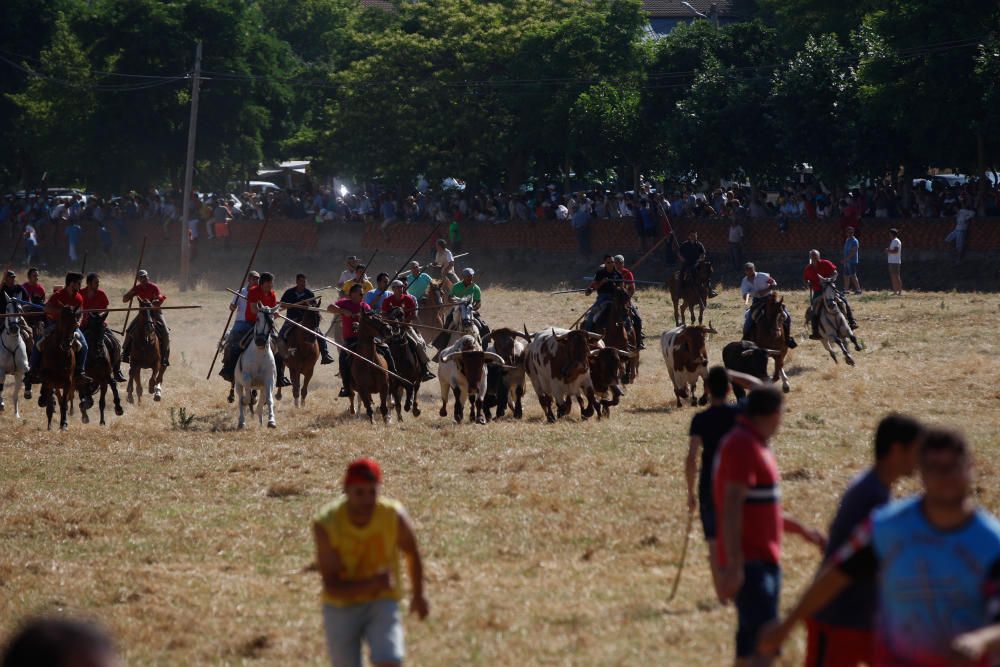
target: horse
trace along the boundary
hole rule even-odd
[[[685,311],[689,311],[694,325],[694,308],[697,304],[699,309],[698,324],[701,325],[709,296],[709,289],[713,272],[712,263],[704,258],[695,265],[693,280],[682,285],[680,271],[676,271],[668,278],[667,285],[670,292],[673,305],[675,320],[675,326],[686,324]]]
[[[276,383],[276,363],[271,344],[271,340],[275,333],[274,316],[278,311],[278,307],[269,307],[258,304],[253,333],[253,341],[239,356],[234,375],[235,386],[239,399],[239,413],[238,428],[243,429],[245,425],[245,410],[248,405],[252,414],[254,410],[254,390],[259,390],[263,395],[264,405],[267,411],[267,428],[276,428],[274,412],[273,394]],[[263,426],[264,412],[262,408],[258,413],[258,422]]]
[[[433,344],[439,351],[436,357],[440,356],[441,350],[452,345],[464,336],[469,335],[476,339],[478,344],[482,345],[481,336],[476,323],[475,312],[471,298],[467,297],[456,302],[448,312],[444,326],[445,331],[440,332],[435,339]]]
[[[604,345],[620,350],[625,354],[622,378],[622,384],[631,384],[637,376],[639,364],[639,354],[632,355],[628,353],[638,350],[635,329],[626,327],[626,322],[630,315],[629,303],[630,295],[621,287],[616,287],[611,301],[606,303],[604,310],[595,317],[594,332],[601,335]]]
[[[380,399],[379,410],[384,422],[388,423],[390,419],[387,403],[389,392],[389,376],[383,371],[389,369],[389,362],[377,348],[375,339],[379,337],[388,338],[390,334],[388,327],[379,318],[368,311],[362,311],[358,328],[358,340],[355,353],[371,362],[375,367],[353,358],[349,366],[350,414],[355,415],[354,393],[358,394],[359,402],[363,403],[370,423],[374,423],[374,416],[372,394],[378,394]]]
[[[863,349],[850,327],[846,317],[838,303],[838,295],[834,279],[820,279],[823,287],[822,296],[813,303],[807,311],[806,318],[807,327],[811,321],[811,308],[820,307],[818,330],[822,339],[822,344],[836,364],[838,360],[833,345],[839,346],[848,365],[854,366],[855,362],[847,347],[846,341],[850,340],[854,347],[859,352]]]
[[[778,354],[774,356],[775,369],[770,381],[777,382],[780,376],[782,383],[782,389],[787,394],[790,390],[790,383],[783,367],[788,350],[787,340],[784,333],[784,318],[783,297],[775,290],[769,296],[765,297],[761,312],[751,327],[749,340],[755,343],[758,347],[776,351]]]
[[[117,386],[113,378],[113,370],[110,352],[105,345],[106,326],[104,318],[91,314],[88,318],[84,333],[89,349],[86,372],[92,379],[95,387],[99,387],[100,391],[99,403],[100,425],[105,425],[106,394],[109,386],[112,392],[115,414],[120,417],[124,414]],[[85,404],[81,401],[81,419],[84,424],[90,423]]]
[[[406,332],[404,325],[390,327],[391,333],[387,341],[394,362],[396,374],[409,381],[408,385],[394,378],[390,379],[390,393],[393,398],[397,419],[402,422],[402,411],[412,412],[414,417],[418,417],[421,413],[418,403],[418,395],[423,376],[423,371],[420,361],[413,349],[411,341]],[[405,392],[405,404],[402,402]]]
[[[40,312],[35,315],[28,314],[25,319],[30,330],[30,337],[25,339],[26,349],[29,361],[31,359],[35,343],[43,337],[46,318]],[[23,395],[25,400],[30,400],[32,397],[32,383],[26,375],[23,384]]]
[[[20,418],[20,394],[25,375],[29,368],[29,360],[26,343],[21,333],[22,318],[17,316],[22,312],[20,306],[13,301],[8,301],[6,315],[16,315],[4,318],[2,332],[0,336],[0,413],[5,410],[3,394],[5,375],[14,375],[13,400],[15,418]]]
[[[446,304],[446,294],[444,286],[440,280],[432,280],[425,294],[418,299],[418,309],[415,317],[414,328],[426,340],[433,340],[438,332],[434,330],[443,328],[447,311]]]
[[[140,307],[132,331],[129,378],[127,388],[127,403],[132,404],[137,401],[141,405],[142,385],[141,370],[151,369],[148,387],[148,391],[158,403],[162,397],[162,382],[165,369],[161,362],[160,341],[156,331],[156,326],[151,314],[151,302],[139,298]],[[135,388],[135,397],[132,393]]]
[[[289,372],[295,407],[304,407],[309,385],[315,366],[320,354],[318,342],[314,330],[318,329],[320,322],[320,313],[314,310],[303,310],[303,315],[300,324],[310,330],[308,331],[293,325],[287,335],[287,340],[284,345],[286,351],[284,355],[285,367]],[[308,305],[318,308],[320,303],[321,299],[312,300]],[[282,400],[282,389],[279,385],[276,396],[278,400]]]
[[[76,352],[81,348],[75,334],[77,329],[76,310],[64,306],[60,312],[55,329],[47,336],[41,346],[41,375],[40,403],[46,407],[48,426],[50,431],[57,399],[60,407],[60,431],[68,430],[67,414],[68,406],[73,401]]]

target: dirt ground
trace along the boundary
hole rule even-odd
[[[277,409],[278,430],[235,431],[236,413],[221,379],[204,379],[226,316],[227,294],[214,288],[180,294],[167,282],[171,304],[199,303],[203,309],[171,312],[173,363],[166,376],[163,403],[142,402],[103,427],[71,420],[69,433],[46,432],[43,410],[28,404],[19,423],[9,410],[0,416],[0,635],[27,615],[64,611],[105,621],[118,639],[130,665],[321,665],[325,659],[310,531],[310,516],[337,493],[344,465],[359,454],[373,456],[384,465],[385,493],[403,502],[414,518],[427,567],[428,622],[407,621],[409,665],[721,665],[731,658],[735,612],[714,602],[697,521],[678,597],[665,602],[679,559],[686,518],[683,466],[691,407],[675,408],[657,337],[674,323],[663,291],[644,291],[639,300],[650,339],[636,383],[608,421],[569,419],[547,426],[529,389],[524,420],[476,426],[439,418],[437,382],[423,386],[421,418],[376,426],[346,416],[333,367],[319,367],[306,408],[294,409],[288,393]],[[979,500],[996,510],[1000,368],[994,325],[1000,316],[1000,295],[911,292],[899,299],[882,292],[855,299],[865,349],[854,368],[832,362],[817,342],[805,341],[788,362],[792,386],[784,427],[774,443],[784,480],[784,507],[801,520],[825,528],[845,483],[870,460],[872,428],[883,414],[895,409],[965,429],[978,453]],[[484,293],[483,313],[492,326],[568,326],[590,301],[581,295],[558,295],[492,285]],[[738,338],[741,312],[737,293],[729,289],[705,313],[721,333],[710,340],[710,360],[718,364],[722,345]],[[816,550],[789,537],[784,552],[786,607],[818,566]],[[806,293],[787,293],[801,340]],[[804,636],[796,634],[780,664],[800,664]],[[124,276],[103,277],[113,301],[126,289]]]

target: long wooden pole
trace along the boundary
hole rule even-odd
[[[632,267],[631,267],[633,271],[639,267],[656,249],[673,236],[673,234],[663,237],[652,246],[640,259],[633,263]]]
[[[268,224],[269,220],[265,219],[259,234],[243,277],[240,284],[237,294],[242,290],[245,285]],[[210,379],[220,351],[218,345],[216,351],[207,374],[206,379]],[[233,316],[234,311],[230,310],[227,320],[220,338],[220,340],[224,338],[230,326]]]
[[[422,241],[408,258],[404,262],[401,267],[397,270],[393,276],[394,278],[402,274],[406,267],[420,251],[420,250],[434,234],[440,226],[442,222],[437,222],[429,234]]]
[[[134,275],[133,290],[138,283],[138,273],[141,269],[147,240],[147,236],[144,236],[136,269]],[[122,331],[120,333],[121,335],[125,335],[128,325],[129,318],[134,298],[134,295],[129,301],[129,310],[127,311]]]
[[[685,563],[693,520],[694,512],[689,511],[686,526],[680,561],[667,601],[668,602],[673,600],[677,592]]]

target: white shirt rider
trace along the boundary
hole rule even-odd
[[[757,271],[754,275],[752,279],[745,275],[740,286],[742,300],[746,300],[748,295],[752,295],[754,299],[766,297],[770,295],[777,283],[769,274]]]

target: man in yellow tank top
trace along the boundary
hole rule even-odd
[[[423,568],[411,521],[400,503],[379,495],[381,474],[378,464],[370,459],[359,459],[349,465],[344,482],[344,495],[321,509],[315,518],[313,526],[319,570],[321,575],[324,624],[328,648],[333,667],[362,667],[362,640],[369,645],[371,663],[377,667],[394,667],[402,664],[404,653],[403,631],[399,606],[402,594],[399,552],[406,556],[412,591],[410,610],[423,620],[430,610],[423,594]]]

